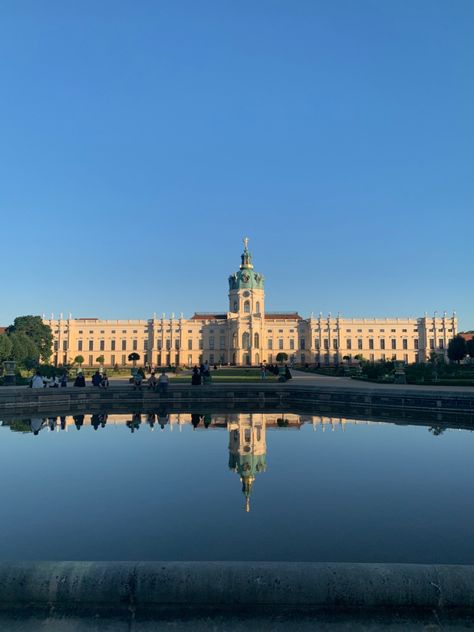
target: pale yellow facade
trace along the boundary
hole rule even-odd
[[[373,361],[394,359],[408,363],[427,361],[432,353],[446,355],[448,343],[457,333],[457,316],[453,315],[376,319],[323,316],[303,318],[296,312],[271,313],[265,310],[264,277],[254,271],[251,257],[246,243],[239,270],[229,277],[228,310],[221,313],[196,313],[191,318],[175,317],[140,320],[104,320],[96,318],[43,318],[53,331],[53,361],[58,365],[72,363],[77,356],[83,356],[85,368],[100,365],[99,359],[102,355],[106,367],[131,365],[128,356],[132,353],[139,353],[139,363],[155,367],[168,366],[193,366],[205,361],[214,364],[246,366],[275,363],[278,352],[286,353],[289,363],[297,365],[332,365],[350,361],[357,356]]]

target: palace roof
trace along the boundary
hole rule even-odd
[[[302,320],[302,318],[298,312],[265,312],[265,320]]]
[[[195,312],[195,313],[191,318],[191,320],[226,320],[227,318],[227,314],[216,313],[212,312],[208,313],[209,312]]]

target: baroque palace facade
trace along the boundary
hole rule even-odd
[[[246,238],[239,270],[229,277],[228,309],[226,313],[195,313],[190,319],[170,317],[154,318],[143,320],[103,320],[96,318],[43,318],[53,331],[53,358],[56,365],[71,363],[79,354],[85,358],[84,366],[94,367],[100,364],[97,358],[104,357],[104,366],[125,366],[133,364],[127,357],[132,353],[140,354],[140,363],[153,366],[193,366],[207,360],[210,364],[257,365],[263,362],[274,363],[278,353],[284,352],[293,364],[332,365],[361,356],[372,361],[396,359],[408,363],[427,361],[432,353],[446,355],[448,343],[457,333],[457,316],[444,314],[414,318],[394,318],[372,319],[334,316],[302,318],[297,312],[266,312],[265,306],[264,276],[254,270]]]

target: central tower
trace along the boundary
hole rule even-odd
[[[248,238],[244,238],[244,250],[241,256],[241,264],[239,270],[229,277],[229,308],[228,317],[230,325],[231,347],[231,360],[233,364],[242,365],[260,365],[264,360],[262,353],[264,342],[264,315],[265,309],[264,276],[255,271],[252,262],[252,256],[248,249]]]
[[[241,256],[241,263],[239,271],[229,277],[229,312],[243,316],[253,314],[264,315],[264,276],[255,271],[252,262],[252,256],[248,249],[248,237],[243,239],[244,245],[244,250]]]

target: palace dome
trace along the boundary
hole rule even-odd
[[[244,251],[241,256],[241,264],[239,270],[235,273],[229,276],[229,290],[248,289],[264,289],[264,276],[254,270],[252,262],[252,256],[248,249],[248,239],[244,238]]]

